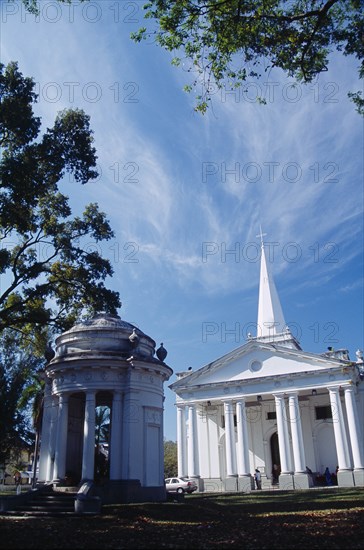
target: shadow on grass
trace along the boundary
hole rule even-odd
[[[358,489],[332,489],[326,490],[304,491],[300,492],[288,491],[260,493],[237,494],[235,493],[218,495],[214,494],[202,495],[197,494],[186,496],[183,503],[166,503],[160,504],[146,503],[141,506],[154,519],[170,519],[178,515],[178,519],[186,518],[190,520],[193,516],[196,520],[207,521],[215,516],[219,517],[223,514],[236,515],[274,513],[279,514],[297,512],[309,512],[329,510],[350,510],[355,507],[364,507],[364,490]],[[140,505],[104,506],[104,513],[118,513],[118,509],[123,509],[123,513],[131,517],[140,513]]]
[[[93,517],[47,518],[0,518],[0,548],[19,549],[37,548],[52,549],[85,548],[89,550],[105,548],[125,549],[164,548],[182,548],[205,549],[211,548],[278,549],[323,549],[364,548],[364,492],[360,490],[286,492],[216,495],[192,495],[186,497],[184,503],[167,502],[104,506],[102,515]]]

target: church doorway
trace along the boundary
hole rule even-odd
[[[328,423],[323,422],[317,429],[315,433],[315,439],[317,451],[316,468],[319,474],[323,475],[327,467],[329,468],[330,472],[335,472],[338,462],[335,439],[333,425]]]
[[[272,467],[272,484],[275,485],[279,483],[279,475],[281,470],[280,465],[279,443],[278,438],[278,433],[276,432],[271,435],[270,441],[271,459]]]

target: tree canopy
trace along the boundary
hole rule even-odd
[[[164,477],[166,478],[176,476],[178,471],[177,448],[177,443],[173,441],[164,439]]]
[[[194,82],[185,86],[186,91],[192,91],[193,86],[201,86],[202,92],[197,97],[196,110],[205,113],[211,99],[211,90],[225,86],[230,89],[242,86],[248,78],[258,78],[276,66],[298,81],[308,83],[328,68],[330,53],[336,50],[346,55],[353,55],[360,61],[359,72],[361,79],[364,73],[363,58],[364,47],[363,38],[364,31],[363,0],[266,0],[262,1],[226,0],[151,0],[144,6],[146,19],[154,19],[157,23],[157,29],[148,30],[145,26],[131,36],[136,42],[153,36],[157,44],[169,51],[181,52],[192,63],[189,71],[196,74]],[[355,103],[358,111],[364,114],[364,99],[361,91],[348,93]],[[179,55],[171,61],[177,66],[182,62]]]
[[[67,186],[63,179],[66,173],[72,174],[74,183],[68,182],[68,186],[86,183],[96,177],[96,155],[89,118],[81,109],[66,110],[58,114],[53,126],[40,135],[41,120],[33,114],[33,106],[37,99],[34,89],[34,80],[22,75],[16,62],[0,66],[0,142],[2,149],[0,166],[0,269],[2,284],[0,291],[0,331],[6,328],[41,332],[46,327],[53,327],[58,330],[69,328],[80,315],[100,311],[115,312],[120,305],[119,294],[105,288],[104,280],[113,273],[110,262],[102,257],[95,246],[85,246],[113,238],[113,232],[105,215],[95,203],[86,206],[82,215],[73,217],[67,196],[61,192],[60,185]]]

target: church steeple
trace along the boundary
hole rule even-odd
[[[263,239],[264,235],[260,227],[260,233],[257,237],[261,238],[261,262],[260,273],[259,296],[258,310],[257,329],[257,339],[267,342],[273,342],[291,346],[300,349],[299,344],[291,334],[286,324],[278,295],[273,278],[268,269]]]
[[[260,276],[259,295],[257,336],[260,337],[273,336],[284,331],[286,327],[286,325],[277,291],[272,276],[268,271],[263,237],[265,236],[260,229],[260,235],[257,236],[261,238],[261,259]]]

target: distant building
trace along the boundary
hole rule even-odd
[[[165,499],[163,452],[163,420],[164,382],[170,378],[173,370],[164,363],[166,352],[162,344],[155,354],[155,341],[134,326],[120,319],[117,315],[99,314],[90,320],[78,324],[56,339],[56,352],[48,354],[49,362],[46,367],[46,384],[43,421],[40,447],[39,482],[61,485],[69,484],[77,485],[85,481],[95,481],[98,474],[103,476],[101,494],[104,502],[123,502],[156,501]],[[110,438],[106,453],[95,445],[95,411],[98,406],[110,407]]]
[[[345,487],[364,486],[364,442],[363,438],[364,412],[364,369],[362,352],[358,350],[355,362],[350,360],[347,350],[329,350],[321,355],[303,351],[299,343],[286,326],[276,288],[267,268],[263,239],[262,241],[257,336],[249,338],[245,344],[197,370],[177,373],[178,380],[169,387],[176,393],[177,421],[178,475],[194,478],[198,482],[200,491],[250,491],[254,486],[252,476],[256,469],[260,470],[263,489],[274,485],[287,489],[306,489],[317,483],[327,483],[323,476],[327,467],[332,475],[331,482]]]
[[[12,450],[6,462],[0,465],[0,484],[12,485],[15,483],[14,478],[14,474],[18,471],[21,475],[21,484],[29,483],[32,477],[32,472],[34,448],[34,445],[24,441],[19,435],[17,443]]]

